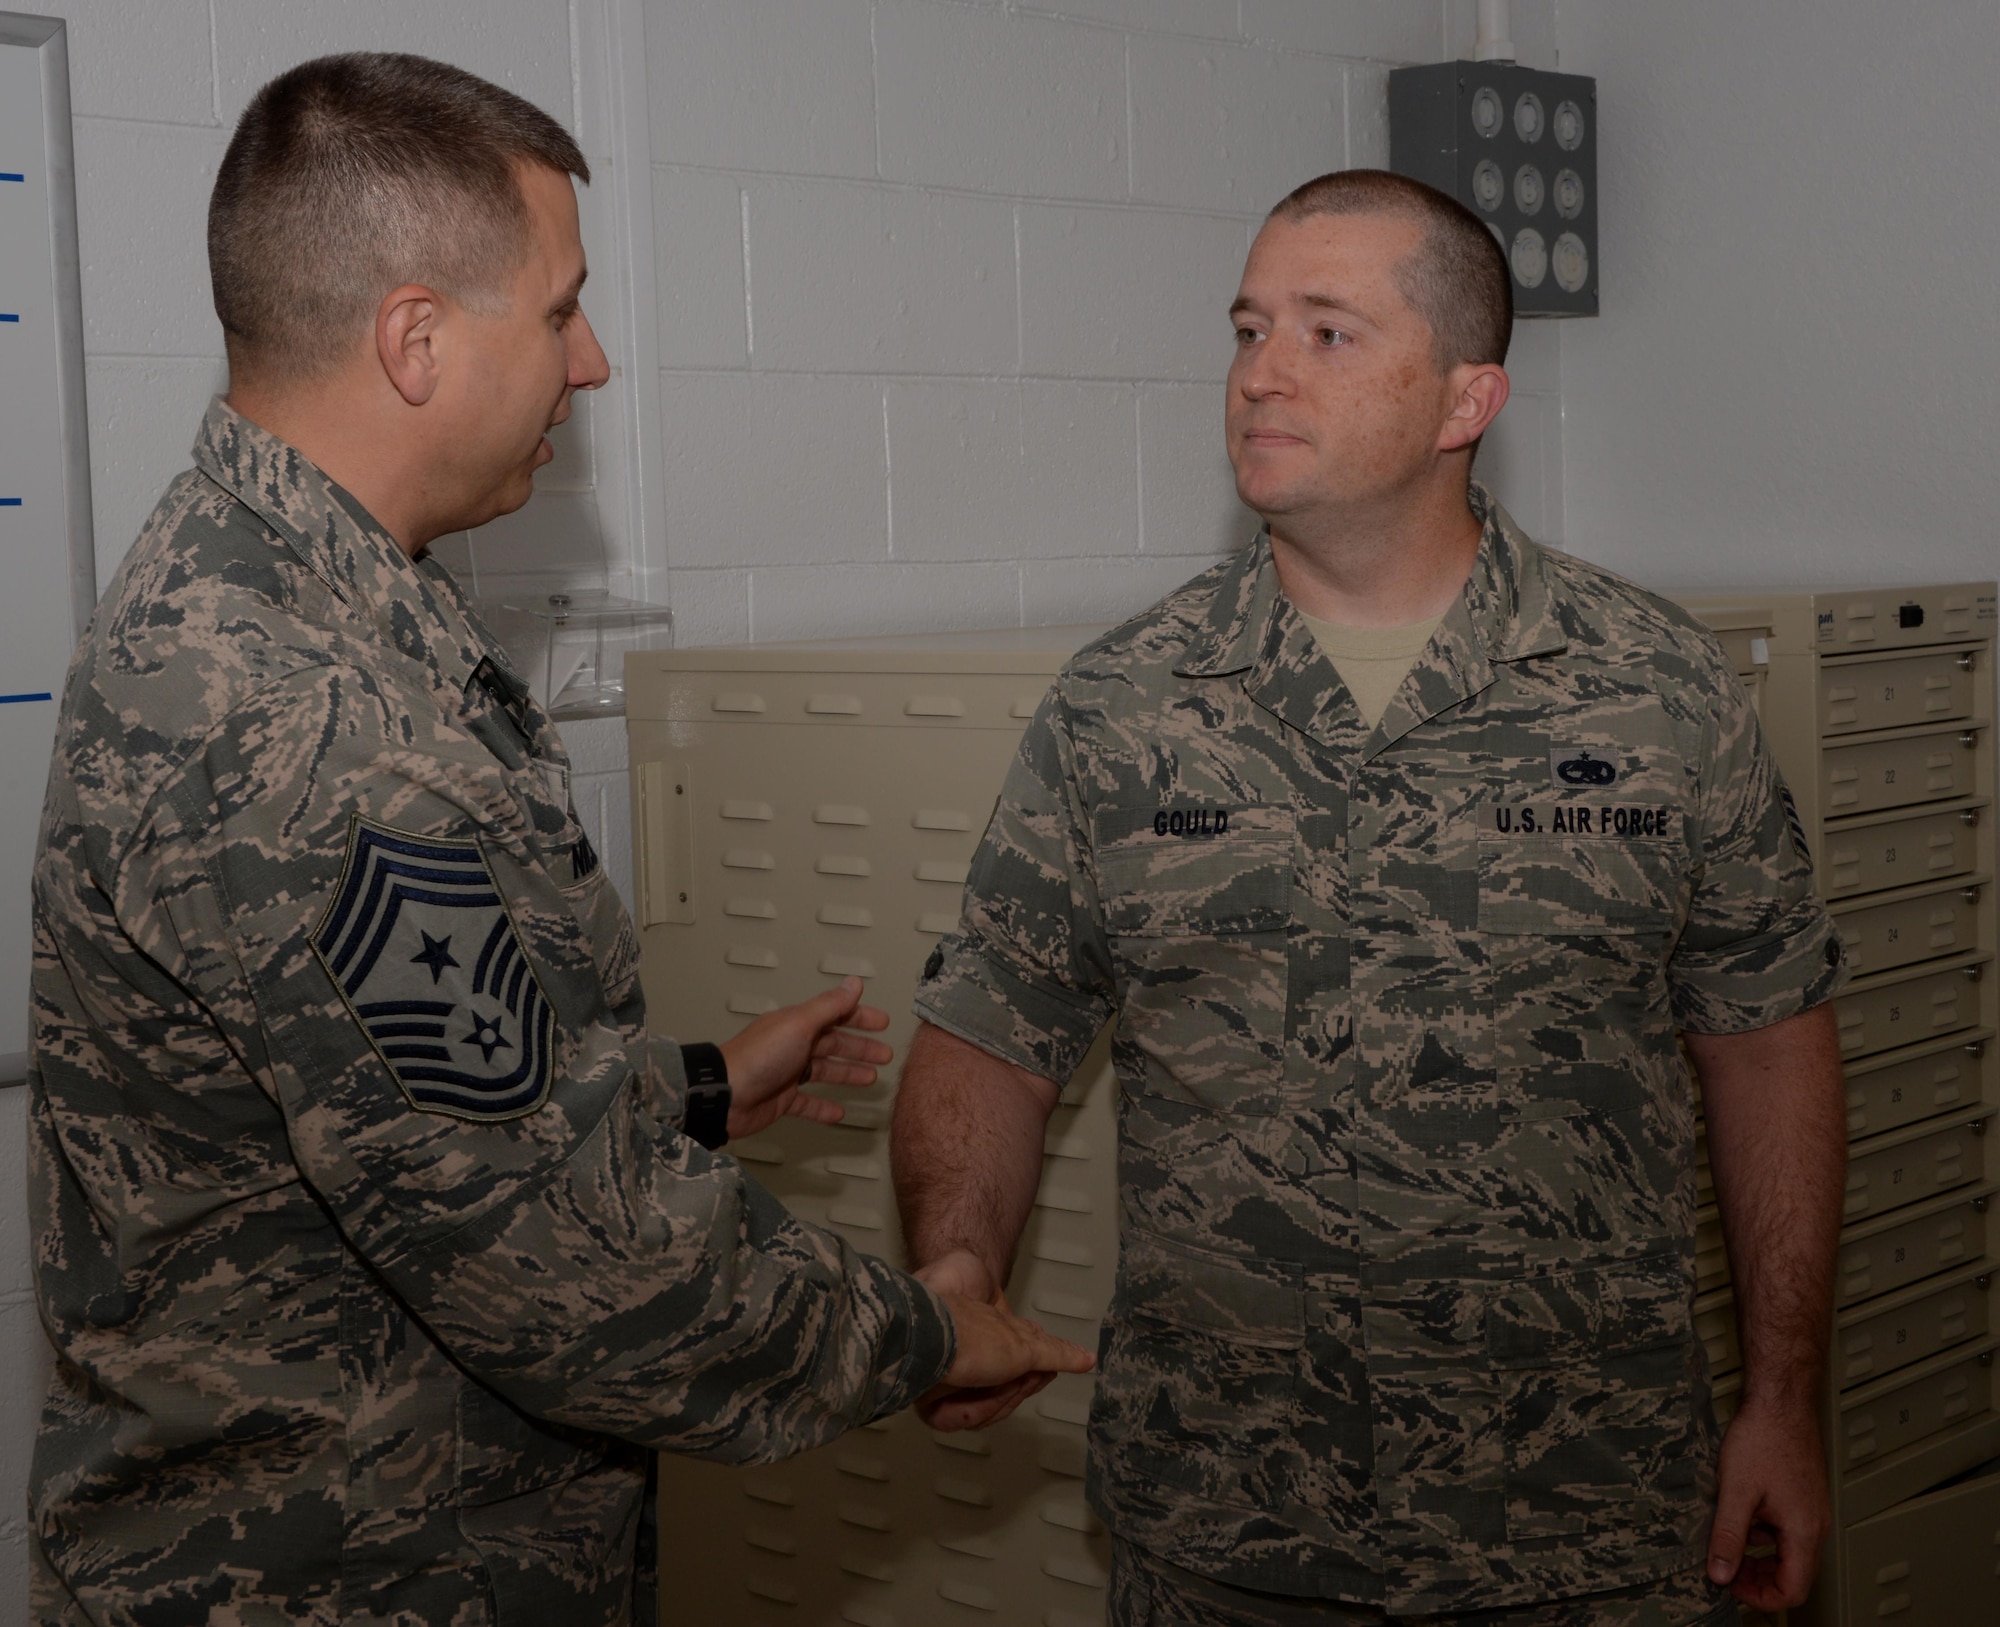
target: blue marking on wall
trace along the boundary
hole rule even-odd
[[[16,497],[0,497],[0,507],[22,507],[23,499]]]
[[[21,173],[0,173],[0,182],[12,182],[21,183],[25,181],[25,175]]]
[[[14,313],[0,313],[0,323],[19,323],[21,319],[19,315]]]
[[[0,705],[49,701],[53,698],[51,692],[40,692],[8,695],[0,695]]]

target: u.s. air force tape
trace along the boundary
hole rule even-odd
[[[352,818],[344,871],[312,939],[314,950],[369,1040],[414,1108],[483,1122],[532,1113],[550,1091],[555,1043],[555,1018],[477,841],[420,836],[357,817]]]

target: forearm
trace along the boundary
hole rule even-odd
[[[1046,1125],[1060,1091],[1052,1081],[1015,1066],[926,1022],[912,1042],[896,1100],[891,1135],[892,1171],[910,1262],[919,1267],[962,1249],[984,1262],[996,1287],[1007,1280],[1015,1247],[1032,1207],[1041,1172]]]
[[[1824,1368],[1846,1164],[1845,1110],[1834,1012],[1830,1003],[1748,1034],[1685,1036],[1701,1078],[1710,1159],[1730,1263],[1744,1356],[1745,1401],[1792,1407],[1816,1395]]]

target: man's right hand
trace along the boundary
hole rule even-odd
[[[957,1332],[957,1354],[943,1381],[917,1401],[918,1414],[932,1427],[945,1432],[986,1427],[1007,1417],[1022,1401],[1042,1388],[1059,1372],[1089,1372],[1096,1363],[1092,1353],[1010,1312],[1002,1295],[993,1303],[939,1286],[940,1294],[953,1316]]]

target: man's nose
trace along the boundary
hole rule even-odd
[[[593,390],[608,382],[610,369],[607,357],[586,315],[579,308],[576,318],[568,327],[569,385],[574,389]]]
[[[1275,336],[1266,338],[1242,354],[1236,373],[1236,384],[1246,397],[1253,399],[1271,395],[1288,393],[1293,377],[1290,360],[1279,353],[1280,341]]]

